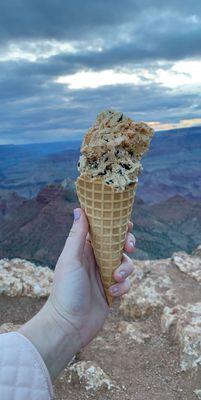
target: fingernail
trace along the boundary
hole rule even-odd
[[[135,246],[135,245],[134,241],[130,241],[129,244],[133,249]]]
[[[74,221],[77,221],[80,217],[81,214],[79,209],[75,209],[73,210],[74,216]]]
[[[115,287],[112,287],[109,289],[111,294],[114,295],[118,295],[119,294],[119,290],[118,287],[114,286]]]
[[[124,271],[120,271],[118,274],[120,278],[124,279],[126,276],[126,272]]]

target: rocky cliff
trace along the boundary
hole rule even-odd
[[[56,400],[79,399],[99,399],[166,400],[194,400],[201,399],[201,245],[190,255],[184,252],[177,252],[167,259],[156,260],[134,261],[134,272],[131,278],[132,286],[130,292],[126,295],[112,308],[108,319],[103,329],[90,345],[74,358],[55,383],[54,387]],[[51,288],[54,273],[47,267],[36,266],[28,261],[19,259],[1,259],[0,264],[0,309],[1,333],[16,329],[41,307],[43,298],[48,296]]]

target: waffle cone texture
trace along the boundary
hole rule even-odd
[[[128,224],[131,214],[137,183],[130,185],[122,192],[116,192],[114,188],[104,183],[104,181],[100,179],[91,179],[85,175],[81,175],[76,182],[77,193],[81,207],[84,209],[89,221],[90,229],[91,241],[95,256],[99,269],[101,278],[108,304],[111,305],[113,298],[109,293],[108,289],[115,282],[113,279],[113,272],[121,263],[123,251]]]

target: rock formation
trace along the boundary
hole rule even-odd
[[[201,302],[192,304],[188,304],[184,306],[179,305],[173,308],[165,307],[162,314],[161,321],[162,331],[165,332],[169,331],[174,340],[177,340],[180,348],[180,364],[183,371],[196,367],[201,364]],[[173,326],[175,328],[170,331]]]
[[[5,323],[1,325],[0,326],[0,334],[5,333],[16,331],[20,328],[21,325],[19,324],[13,324],[12,322],[10,323]]]
[[[75,363],[70,366],[66,369],[68,378],[67,377],[69,384],[73,381],[77,381],[78,380],[85,388],[87,390],[97,391],[99,389],[105,389],[109,390],[113,389],[118,386],[114,384],[110,378],[96,363],[89,361],[82,361]]]
[[[92,399],[94,395],[98,399],[143,399],[147,397],[152,400],[158,398],[184,400],[200,399],[201,393],[200,383],[201,377],[201,260],[200,246],[190,255],[183,252],[174,253],[171,258],[159,260],[134,261],[134,272],[131,278],[132,285],[129,293],[122,297],[119,307],[113,307],[104,328],[86,349],[82,352],[80,357],[67,366],[55,384],[55,400],[66,399],[66,389],[71,397],[77,399]],[[19,296],[26,301],[25,296],[32,298],[35,303],[38,298],[49,296],[53,279],[53,272],[50,268],[38,266],[25,260],[17,259],[1,259],[0,264],[0,294],[8,297],[8,303],[13,301],[15,296]],[[12,319],[6,318],[8,322],[0,326],[0,333],[17,330],[19,326],[18,322],[25,323],[19,317],[13,326]],[[132,396],[132,387],[136,393]],[[111,371],[109,375],[104,371]]]
[[[13,297],[16,296],[41,297],[46,297],[49,295],[53,279],[53,272],[50,268],[37,266],[37,268],[35,264],[25,260],[17,259],[10,259],[12,260],[4,259],[0,260],[0,294]]]

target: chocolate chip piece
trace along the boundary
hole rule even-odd
[[[122,149],[117,149],[115,154],[117,154],[115,155],[122,157],[120,156],[124,155],[124,150]]]
[[[77,164],[78,167],[80,167],[80,160]]]
[[[113,118],[112,116],[111,122],[112,124],[116,124],[116,123],[121,121],[123,118],[123,113],[119,112],[115,112]]]
[[[109,180],[108,180],[105,182],[109,184],[114,182],[113,181],[112,179],[111,179]]]
[[[124,175],[123,174],[122,170],[118,170],[118,172],[120,175]]]
[[[100,176],[106,175],[106,171],[98,173],[99,177]]]
[[[122,120],[123,118],[123,113],[121,113],[121,116],[120,114],[117,120],[118,122]]]
[[[99,163],[95,162],[92,164],[92,168],[98,168],[98,164]]]
[[[129,170],[131,169],[131,166],[126,164],[120,163],[120,164],[124,169]]]

